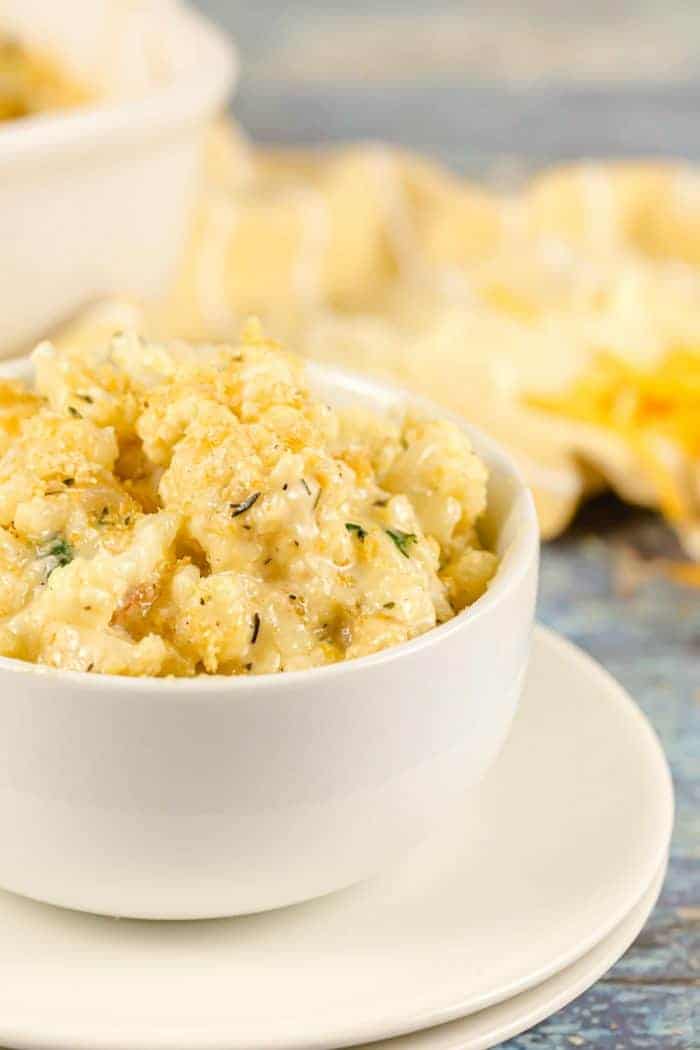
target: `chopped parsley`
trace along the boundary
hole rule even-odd
[[[260,615],[256,612],[253,617],[253,626],[251,640],[251,644],[255,644],[257,640],[259,634],[261,623]]]
[[[78,418],[82,418],[81,414],[78,411],[74,406],[70,405],[68,407],[68,412],[73,416]]]
[[[60,536],[56,536],[45,543],[38,551],[39,556],[47,560],[47,579],[56,568],[68,565],[75,558],[75,553],[71,544],[64,538]]]
[[[308,485],[308,484],[304,478],[301,478],[301,483],[305,489],[308,495],[310,496],[312,495],[311,490]]]
[[[388,609],[392,609],[394,608],[396,603],[394,601],[390,601],[386,603],[385,603],[383,607],[383,608]]]
[[[252,494],[245,500],[239,503],[230,504],[231,517],[235,517],[244,513],[254,505],[262,493],[258,491]]]
[[[409,544],[417,542],[417,536],[412,533],[407,533],[398,529],[385,529],[386,533],[394,543],[403,556],[409,558],[408,548]]]
[[[75,479],[72,477],[68,477],[63,479],[63,484],[67,487],[71,487],[75,484]]]
[[[366,530],[359,524],[352,522],[346,522],[345,525],[346,530],[351,533],[356,533],[358,539],[363,542],[367,534]]]

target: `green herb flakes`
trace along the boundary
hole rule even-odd
[[[366,530],[359,524],[352,522],[346,522],[345,527],[348,532],[356,534],[358,539],[363,542],[367,534]]]
[[[46,560],[47,568],[47,578],[57,568],[66,566],[74,559],[75,553],[71,544],[64,537],[56,536],[49,540],[38,549],[38,553],[39,557]]]
[[[403,556],[407,558],[410,556],[408,550],[409,544],[417,542],[417,536],[412,533],[407,533],[398,529],[385,529],[386,533],[394,543]]]

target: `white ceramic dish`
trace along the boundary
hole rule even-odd
[[[82,79],[104,92],[100,104],[0,124],[0,242],[4,254],[0,290],[0,357],[37,338],[88,300],[109,293],[149,296],[161,291],[181,248],[197,171],[202,137],[209,120],[224,105],[233,84],[236,61],[229,41],[199,16],[171,0],[1,0],[0,26],[52,52]]]
[[[0,892],[0,1045],[46,1050],[321,1050],[413,1031],[476,1012],[537,987],[600,943],[643,897],[666,859],[672,821],[671,780],[658,741],[638,708],[609,676],[576,648],[538,628],[521,706],[505,748],[475,797],[465,804],[453,823],[380,876],[344,892],[292,908],[244,918],[185,924],[118,921],[48,907]],[[533,1023],[542,1014],[517,1012],[518,1023]]]
[[[641,900],[618,926],[594,948],[575,963],[533,988],[502,1003],[444,1025],[388,1040],[357,1046],[352,1050],[488,1050],[529,1029],[573,1001],[600,978],[621,958],[643,928],[657,901],[665,875],[665,866],[655,878]]]
[[[157,918],[187,918],[242,914],[318,896],[367,877],[434,830],[491,764],[511,727],[528,659],[537,577],[538,531],[532,499],[508,458],[489,439],[469,431],[490,469],[489,508],[484,529],[502,561],[488,592],[462,615],[410,642],[358,660],[305,671],[239,678],[137,679],[64,672],[0,658],[0,886],[52,903],[109,914]],[[383,408],[406,401],[407,395],[369,381],[317,367],[310,370],[322,392],[334,401],[360,400]],[[3,374],[27,373],[25,362],[2,367]],[[434,416],[441,410],[410,399]]]

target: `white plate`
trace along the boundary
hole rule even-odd
[[[579,960],[535,987],[501,1003],[447,1024],[387,1040],[357,1046],[353,1050],[487,1050],[527,1030],[573,1001],[600,978],[625,953],[645,924],[658,898],[665,875],[665,864],[643,897],[624,920],[596,946]]]
[[[642,898],[665,859],[672,825],[672,787],[659,742],[638,708],[612,678],[579,650],[539,628],[524,698],[509,741],[492,772],[466,805],[460,825],[443,829],[395,868],[369,883],[308,904],[248,918],[179,924],[118,921],[55,909],[0,893],[0,1041],[17,1048],[231,1050],[338,1047],[414,1031],[475,1012],[538,985],[600,943]]]

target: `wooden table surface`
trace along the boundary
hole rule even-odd
[[[700,157],[700,4],[678,0],[559,2],[544,0],[481,3],[405,0],[350,4],[327,0],[263,0],[259,3],[201,0],[199,5],[234,33],[241,51],[242,79],[233,110],[254,138],[268,142],[303,143],[365,138],[388,139],[426,152],[472,174],[507,171],[512,157],[527,170],[566,157],[648,154]],[[662,740],[674,775],[677,813],[670,868],[660,902],[638,941],[608,975],[578,1000],[530,1032],[505,1043],[507,1050],[700,1050],[700,593],[638,572],[638,557],[669,551],[674,541],[653,515],[631,511],[604,498],[584,512],[568,535],[544,548],[539,618],[588,650],[625,685],[651,719]]]

